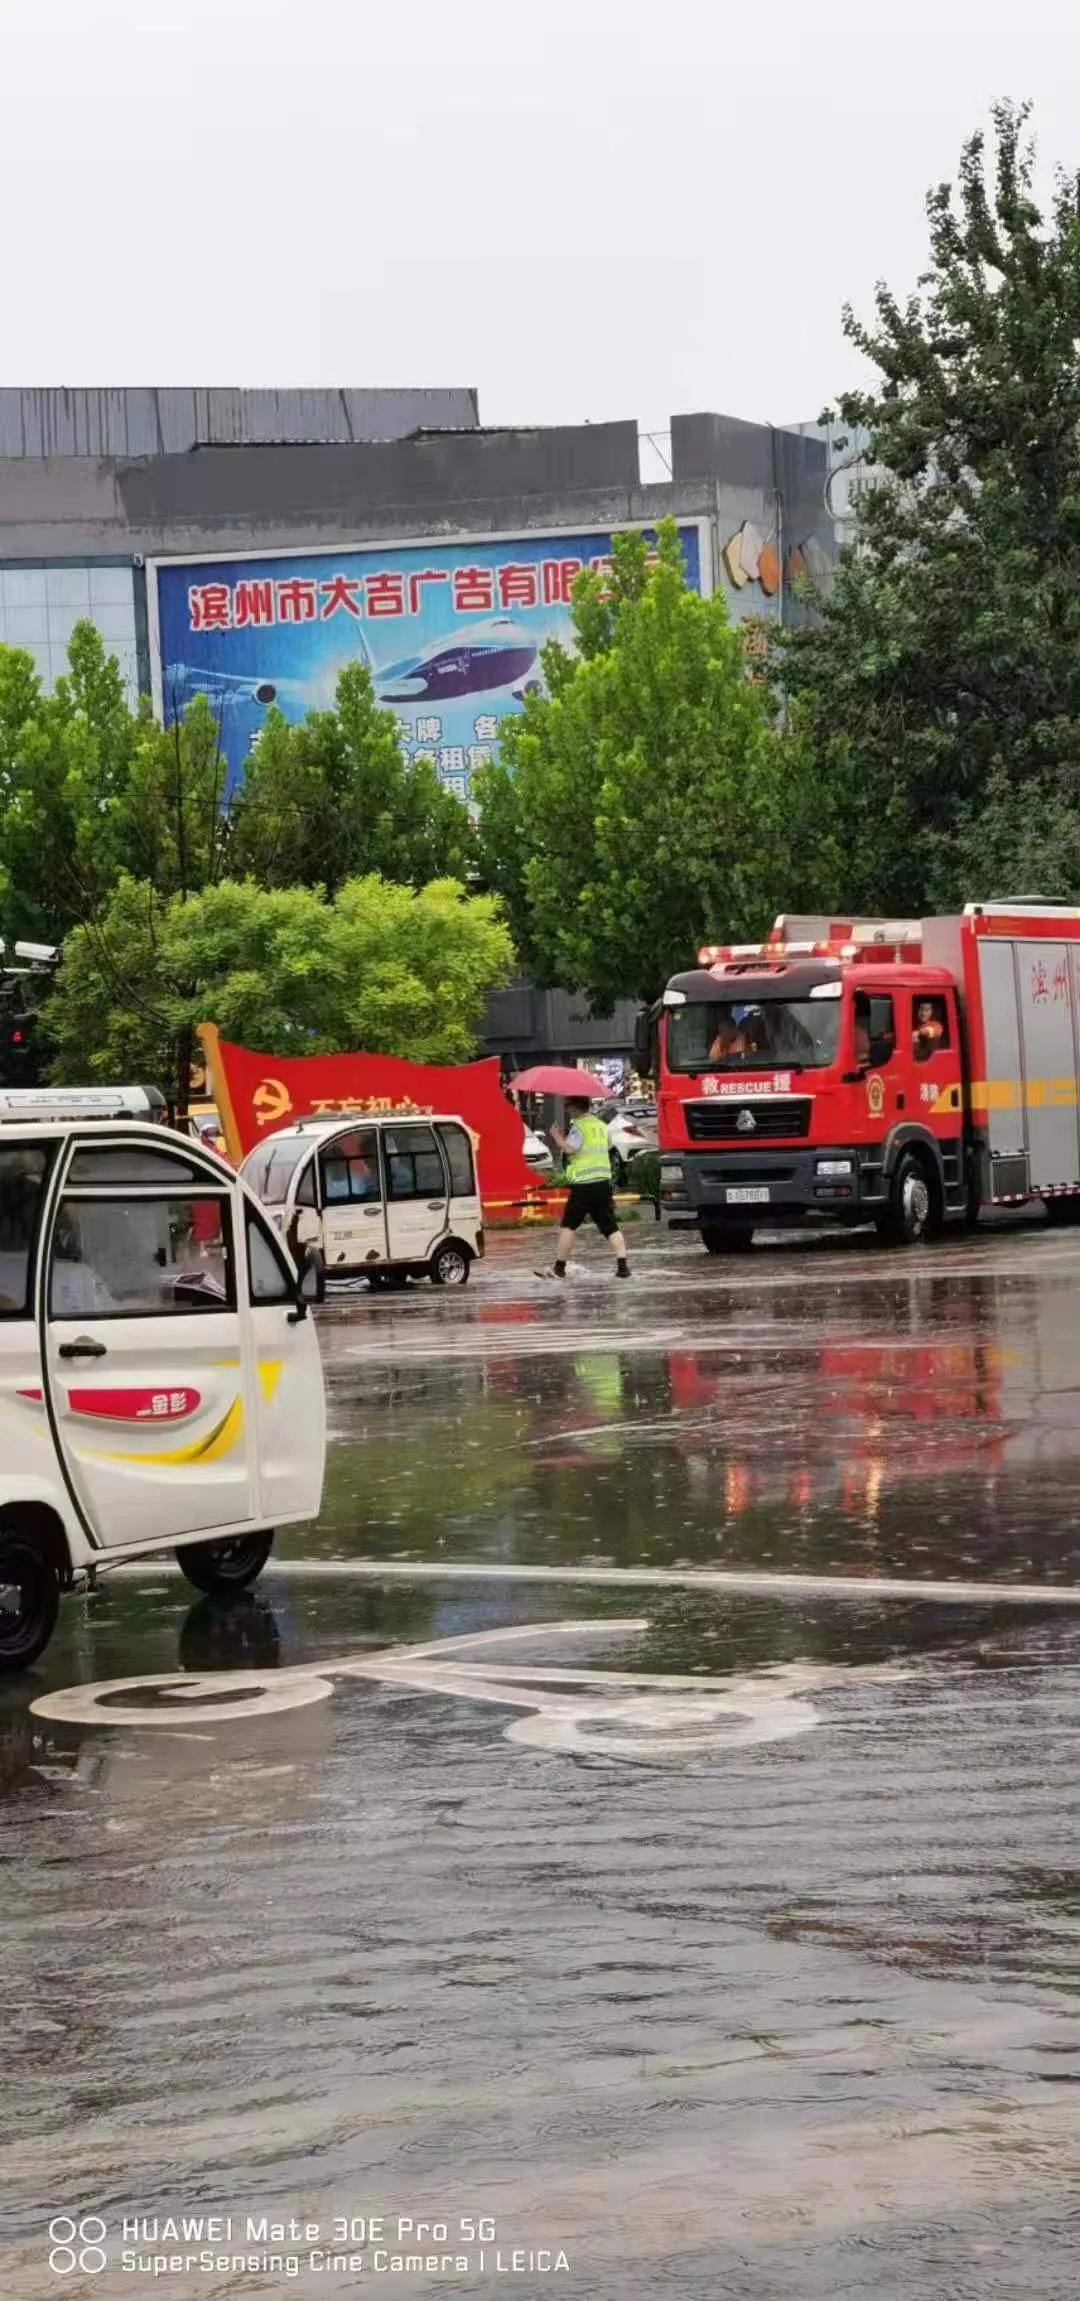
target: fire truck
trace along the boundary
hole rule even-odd
[[[701,948],[696,968],[676,976],[642,1019],[638,1054],[657,1080],[661,1202],[673,1227],[696,1227],[711,1254],[746,1248],[756,1229],[829,1222],[873,1225],[896,1246],[913,1244],[945,1226],[975,1222],[982,1211],[1042,1199],[1053,1221],[1080,1219],[1080,909],[1033,898],[968,904],[961,915],[920,920],[780,918],[763,944]]]

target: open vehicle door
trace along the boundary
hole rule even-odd
[[[118,1141],[80,1132],[66,1144],[50,1205],[39,1280],[38,1314],[46,1404],[64,1476],[91,1538],[111,1549],[248,1526],[258,1517],[254,1353],[251,1325],[239,1315],[238,1287],[247,1281],[243,1248],[236,1235],[244,1199],[228,1173],[189,1146]]]
[[[269,1523],[317,1516],[321,1501],[325,1450],[325,1393],[316,1327],[298,1290],[299,1279],[271,1224],[245,1193],[242,1205],[246,1274],[254,1356],[254,1423],[257,1497],[260,1518]]]

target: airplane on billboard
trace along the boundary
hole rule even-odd
[[[385,703],[443,703],[498,689],[509,689],[517,696],[542,690],[541,676],[530,677],[536,666],[540,643],[510,617],[497,617],[440,637],[417,655],[373,671],[378,700]]]
[[[426,704],[459,700],[475,694],[508,689],[517,696],[542,690],[542,680],[536,669],[540,643],[508,617],[473,625],[458,633],[443,635],[419,653],[380,668],[371,663],[365,647],[357,649],[371,668],[378,701],[385,704],[411,702]],[[229,673],[205,666],[172,663],[166,666],[164,681],[166,697],[182,702],[200,693],[223,712],[254,706],[267,710],[277,702],[303,709],[332,701],[331,684],[341,666],[321,680],[300,680],[276,676]]]
[[[269,678],[252,674],[230,674],[210,667],[171,663],[164,669],[163,688],[168,704],[183,703],[200,693],[223,712],[253,705],[268,709],[281,699],[307,707],[313,706],[319,699],[319,683],[279,677]]]

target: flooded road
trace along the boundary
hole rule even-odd
[[[255,1594],[222,1612],[157,1565],[128,1573],[71,1602],[37,1672],[0,1690],[2,2293],[242,2297],[300,2293],[652,2295],[1002,2301],[1074,2291],[1080,2062],[1080,1607],[1060,1602],[1080,1579],[1080,1238],[1026,1226],[903,1256],[848,1240],[764,1246],[728,1265],[639,1225],[632,1285],[618,1287],[595,1253],[561,1291],[532,1275],[547,1239],[501,1239],[465,1294],[342,1295],[322,1322],[333,1439],[319,1528],[286,1536]]]

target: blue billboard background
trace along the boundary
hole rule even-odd
[[[207,696],[220,719],[231,784],[242,778],[244,763],[272,706],[294,721],[333,705],[338,675],[356,659],[370,667],[378,701],[394,714],[405,755],[430,757],[444,785],[467,799],[474,770],[493,755],[502,719],[521,709],[525,693],[544,688],[540,649],[552,637],[571,644],[571,587],[581,567],[604,568],[610,552],[610,533],[590,532],[493,541],[157,564],[156,575],[162,709],[169,721],[199,693]],[[688,582],[701,589],[699,533],[693,525],[679,529]]]

